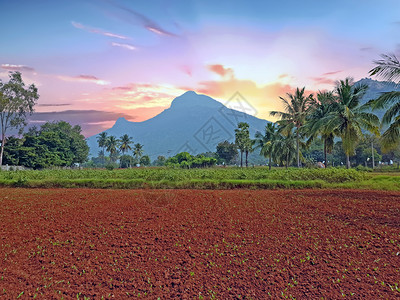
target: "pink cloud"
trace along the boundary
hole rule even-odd
[[[1,67],[3,69],[11,71],[23,71],[34,72],[35,70],[34,68],[27,66],[23,65],[7,64],[2,64]]]
[[[83,75],[73,76],[75,77],[61,75],[56,78],[63,80],[63,81],[78,82],[85,82],[94,83],[98,85],[106,85],[110,84],[110,82],[103,80],[100,79],[95,76],[91,75]]]
[[[322,84],[333,85],[335,84],[335,80],[324,77],[311,77],[311,78],[314,82],[314,83],[318,84]]]
[[[228,75],[232,77],[233,76],[234,76],[233,70],[230,68],[225,68],[223,65],[219,64],[212,64],[214,65],[209,65],[208,68],[211,71],[221,76],[222,77],[228,76]]]

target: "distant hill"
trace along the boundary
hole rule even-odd
[[[178,97],[173,100],[170,107],[151,119],[141,122],[130,122],[123,118],[119,118],[111,129],[105,130],[109,135],[113,135],[119,138],[122,134],[127,134],[133,138],[134,143],[140,143],[144,145],[144,152],[150,156],[151,160],[155,159],[160,155],[168,157],[183,151],[189,152],[192,154],[197,154],[210,151],[215,152],[217,144],[225,140],[234,141],[234,130],[239,122],[247,122],[250,126],[250,134],[252,138],[256,131],[263,131],[268,121],[260,119],[245,113],[229,108],[229,102],[226,106],[210,97],[190,91]],[[97,142],[97,135],[88,138],[87,141],[90,148],[90,156],[98,156],[99,148]]]

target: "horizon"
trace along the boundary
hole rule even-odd
[[[238,91],[256,109],[258,118],[272,120],[267,112],[280,109],[279,96],[284,96],[296,88],[305,86],[309,92],[333,88],[335,81],[350,76],[356,81],[368,77],[368,72],[381,53],[400,53],[399,35],[400,19],[396,13],[400,8],[400,2],[393,0],[380,1],[379,6],[394,8],[378,11],[375,1],[355,1],[350,4],[341,0],[334,4],[309,1],[302,3],[291,1],[283,7],[276,3],[255,2],[250,5],[242,1],[223,1],[216,3],[209,1],[168,2],[132,3],[125,1],[79,1],[60,2],[0,1],[3,44],[0,50],[0,80],[8,81],[8,71],[21,71],[25,83],[33,83],[38,87],[40,96],[34,117],[37,124],[60,119],[82,126],[84,135],[88,137],[111,127],[120,116],[129,121],[139,122],[150,119],[169,107],[173,99],[191,90],[224,103]]]

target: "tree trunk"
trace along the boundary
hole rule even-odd
[[[328,165],[327,160],[327,153],[326,138],[324,141],[324,161],[325,167],[326,169]]]
[[[246,169],[248,166],[248,153],[249,153],[247,149],[245,152],[245,159]]]
[[[289,151],[286,156],[286,170],[288,168],[289,160]]]
[[[2,138],[1,144],[0,157],[0,166],[2,166],[3,160],[4,149],[5,143],[5,136],[3,133]]]
[[[298,128],[297,130],[296,136],[296,140],[297,156],[297,167],[300,168],[300,154],[299,143],[299,139]]]
[[[241,152],[240,166],[242,169],[243,166],[243,162],[242,164],[243,160],[243,152],[241,149],[240,153]]]
[[[375,166],[374,153],[374,145],[372,140],[371,144],[372,158],[372,168],[373,170]]]
[[[349,154],[346,154],[346,168],[349,169],[350,169],[351,165],[350,167],[350,163]]]
[[[272,160],[271,155],[269,155],[269,170],[271,170]]]

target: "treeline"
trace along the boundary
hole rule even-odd
[[[3,164],[26,166],[25,167],[37,169],[52,167],[71,167],[86,161],[89,153],[89,148],[84,137],[81,133],[81,127],[77,125],[75,126],[63,121],[57,122],[49,122],[44,124],[38,130],[35,126],[31,128],[19,138],[13,136],[6,138],[6,146],[4,151]]]
[[[357,155],[356,160],[360,164],[359,157],[370,158],[372,168],[377,160],[382,158],[376,149],[377,146],[387,152],[392,150],[391,155],[393,159],[398,158],[398,147],[400,136],[398,131],[393,130],[393,124],[380,136],[381,125],[390,123],[394,118],[394,123],[398,122],[399,117],[398,103],[400,97],[397,92],[385,94],[378,99],[373,99],[362,105],[361,100],[368,90],[368,86],[364,84],[354,84],[351,78],[347,78],[338,82],[333,91],[318,92],[316,96],[312,94],[306,95],[305,88],[297,88],[294,94],[288,93],[286,98],[280,97],[285,110],[271,112],[271,116],[278,116],[280,120],[273,124],[268,124],[264,133],[257,133],[254,141],[242,143],[241,153],[259,149],[261,154],[268,158],[270,167],[272,163],[287,166],[294,165],[298,167],[306,163],[306,157],[303,155],[316,139],[320,139],[323,144],[323,158],[324,166],[328,166],[328,155],[335,149],[335,139],[339,140],[336,145],[340,145],[344,154],[344,162],[347,168],[351,167],[351,157]],[[385,107],[382,102],[388,103],[391,101],[395,103],[384,115],[381,122],[378,117],[374,114],[374,110]],[[357,145],[368,140],[371,145],[357,154]],[[245,125],[239,124],[239,131],[243,133]],[[370,136],[366,135],[368,131]]]
[[[101,132],[97,138],[97,140],[100,150],[97,157],[93,157],[85,166],[90,167],[104,167],[111,169],[118,167],[121,168],[129,168],[133,166],[149,166],[151,163],[149,155],[144,155],[144,146],[139,143],[134,144],[133,139],[127,133],[118,138],[111,135],[110,136],[105,132]],[[119,164],[116,163],[119,159]]]

